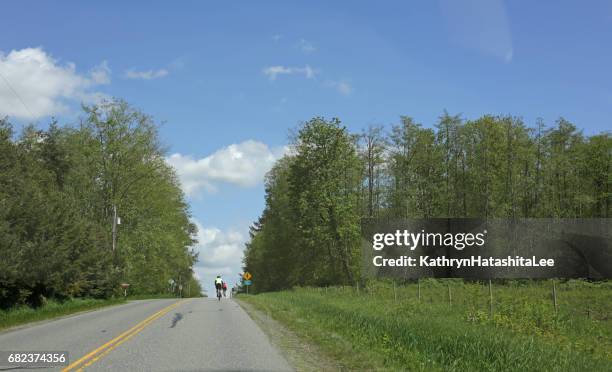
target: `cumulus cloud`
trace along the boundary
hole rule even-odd
[[[240,232],[231,230],[223,231],[217,228],[203,228],[199,223],[195,223],[199,230],[198,237],[199,244],[197,248],[199,252],[204,253],[200,257],[198,265],[204,267],[222,268],[239,264],[242,257],[243,245],[247,238]]]
[[[302,52],[306,53],[307,54],[315,52],[317,49],[312,43],[304,39],[301,39],[298,44],[298,46]]]
[[[242,230],[234,229],[221,230],[215,227],[206,227],[196,220],[192,221],[198,227],[197,244],[194,249],[198,254],[199,259],[194,269],[197,276],[209,290],[212,290],[212,283],[216,275],[222,275],[227,282],[231,285],[237,277],[237,275],[241,270],[244,246],[245,242],[248,240],[247,227]]]
[[[270,66],[263,69],[263,73],[271,80],[275,80],[280,75],[302,75],[308,79],[314,78],[316,71],[308,65],[301,67],[288,67],[280,65]]]
[[[275,161],[283,155],[285,148],[271,149],[266,144],[252,140],[248,140],[237,144],[233,144],[223,148],[206,157],[196,160],[192,156],[175,153],[165,160],[175,168],[179,176],[183,190],[187,195],[194,196],[202,190],[214,192],[218,183],[230,183],[245,187],[254,186],[262,181],[266,172],[272,167]]]
[[[62,64],[41,48],[25,48],[20,50],[13,50],[7,54],[0,51],[0,116],[6,115],[22,119],[35,119],[46,116],[63,114],[68,112],[70,103],[77,102],[91,103],[107,98],[105,94],[95,91],[95,87],[104,84],[109,84],[111,71],[106,60],[94,68],[87,74],[79,74],[74,63],[68,63]]]
[[[150,80],[164,77],[168,75],[168,69],[163,69],[153,70],[139,71],[132,69],[125,71],[124,76],[125,78],[130,79]]]

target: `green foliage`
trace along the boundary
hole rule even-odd
[[[86,116],[77,126],[59,126],[54,120],[46,131],[27,126],[17,139],[8,120],[0,120],[0,243],[0,309],[23,304],[40,307],[47,298],[63,299],[77,297],[107,298],[120,292],[119,283],[130,283],[130,292],[136,294],[166,293],[168,278],[181,279],[184,284],[192,279],[192,267],[197,258],[191,248],[196,231],[189,219],[190,214],[174,172],[164,161],[164,152],[159,143],[156,125],[151,118],[120,100],[84,108]],[[112,244],[113,207],[123,222],[117,228],[115,251]],[[193,289],[199,293],[199,284],[194,280]]]
[[[279,161],[266,178],[266,207],[260,219],[251,229],[251,239],[245,252],[245,264],[248,270],[257,274],[257,279],[254,283],[253,290],[260,291],[282,289],[298,284],[320,285],[334,283],[351,283],[356,280],[359,260],[359,210],[361,166],[354,139],[337,119],[327,121],[321,118],[315,118],[301,126],[292,146],[293,154]]]
[[[549,129],[539,118],[535,128],[528,128],[519,117],[486,115],[474,120],[464,120],[445,111],[433,128],[427,128],[406,116],[386,134],[382,126],[371,126],[359,137],[352,136],[336,119],[329,121],[316,117],[300,127],[293,141],[291,154],[282,159],[268,175],[266,182],[266,207],[260,219],[253,227],[245,255],[245,270],[255,274],[254,292],[289,288],[295,285],[323,285],[352,283],[359,279],[359,237],[359,221],[363,217],[416,218],[486,217],[499,218],[543,217],[554,218],[588,218],[612,216],[612,137],[608,132],[586,138],[573,124],[561,118]]]
[[[297,252],[302,283],[317,284],[353,282],[359,236],[359,211],[358,207],[360,166],[353,139],[337,119],[328,122],[320,118],[316,118],[303,125],[298,134],[294,146],[296,152],[290,164],[288,177],[289,187],[289,198],[292,208],[294,221],[298,221],[298,235],[295,240],[300,248]]]
[[[121,298],[101,300],[103,299],[90,299],[74,299],[61,302],[53,300],[47,302],[43,305],[35,309],[28,306],[19,306],[6,311],[0,310],[0,329],[8,328],[35,321],[39,321],[49,319],[82,311],[95,309],[107,306],[124,303],[125,300]]]
[[[609,283],[595,284],[570,282],[559,285],[559,311],[556,315],[550,298],[551,282],[515,282],[494,286],[494,317],[489,316],[487,285],[451,280],[427,280],[421,283],[421,301],[417,300],[417,284],[392,286],[389,282],[373,282],[358,291],[355,287],[299,288],[289,291],[239,297],[265,311],[303,337],[320,345],[323,350],[331,354],[347,369],[390,370],[518,370],[541,371],[608,370],[612,361],[611,346],[612,324],[609,318],[609,307],[600,301],[610,292]],[[602,318],[589,317],[582,311],[588,306]],[[452,306],[448,303],[448,284],[452,287],[453,298]]]

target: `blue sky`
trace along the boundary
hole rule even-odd
[[[262,176],[286,146],[288,130],[313,116],[338,117],[354,132],[372,123],[389,124],[397,122],[399,115],[409,115],[430,127],[444,109],[471,119],[486,113],[520,115],[531,125],[539,115],[549,124],[562,115],[591,135],[612,128],[612,2],[550,1],[439,0],[411,2],[321,1],[301,2],[175,2],[3,2],[1,6],[0,47],[0,115],[8,115],[17,123],[35,122],[44,127],[52,114],[67,122],[76,121],[79,102],[106,96],[122,97],[163,123],[161,134],[173,163],[185,179],[192,211],[202,230],[200,276],[207,286],[217,272],[237,274],[240,266],[240,254],[249,223],[257,218],[263,206]]]

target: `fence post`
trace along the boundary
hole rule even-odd
[[[449,307],[453,306],[452,305],[452,301],[451,290],[450,283],[446,284],[448,285],[448,291]]]
[[[418,291],[418,300],[420,303],[421,299],[421,287],[420,278],[417,279]]]
[[[555,281],[553,278],[553,297],[554,309],[556,315],[557,313],[557,299],[556,288]]]
[[[493,315],[493,304],[492,287],[492,283],[490,278],[488,282],[489,290],[489,313],[491,319]]]

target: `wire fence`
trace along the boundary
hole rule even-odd
[[[330,296],[349,296],[376,301],[384,301],[392,305],[419,306],[423,309],[445,307],[456,312],[463,312],[468,320],[479,321],[487,319],[516,318],[531,318],[537,323],[542,323],[547,319],[553,322],[585,319],[602,322],[610,321],[612,309],[612,282],[590,282],[578,280],[561,281],[557,280],[529,281],[466,281],[458,279],[423,279],[417,281],[400,283],[393,281],[373,281],[353,286],[339,286],[309,287],[304,290]]]

